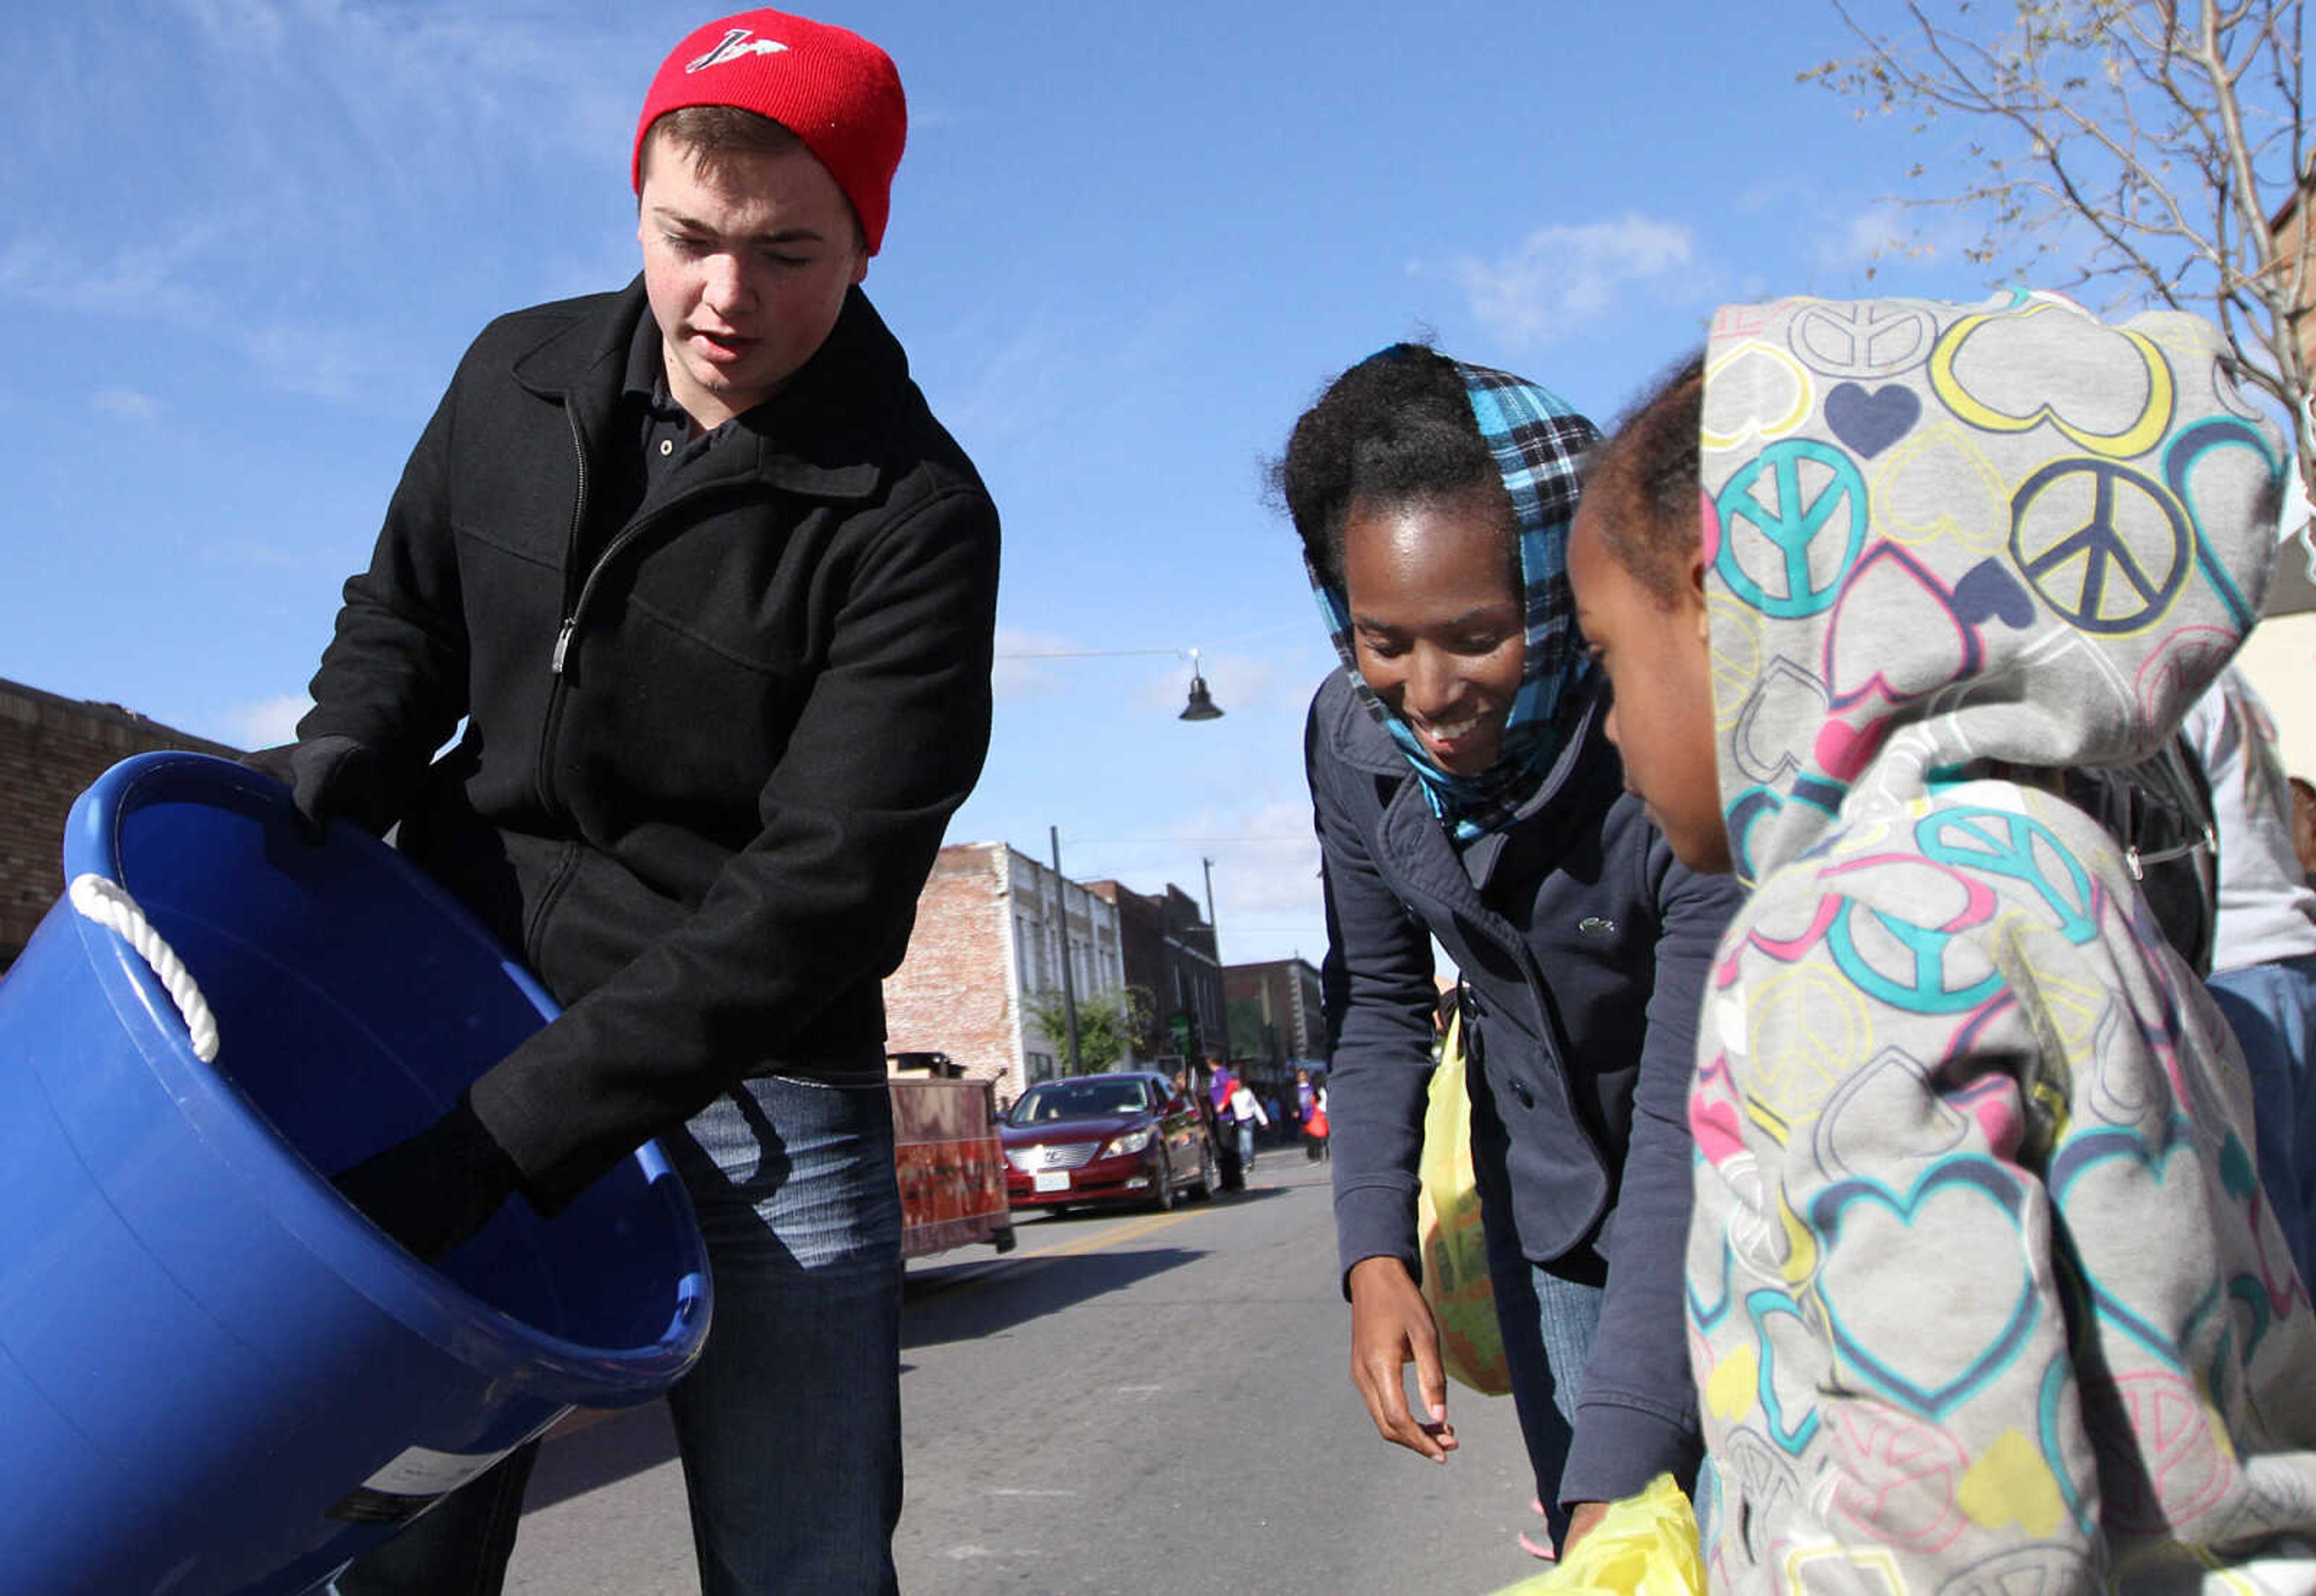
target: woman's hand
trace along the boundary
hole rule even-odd
[[[1439,1463],[1460,1444],[1447,1421],[1446,1384],[1434,1318],[1413,1278],[1396,1258],[1376,1255],[1355,1264],[1349,1276],[1352,1309],[1352,1379],[1382,1437]],[[1411,1413],[1405,1396],[1404,1366],[1412,1361],[1415,1363],[1420,1397],[1430,1417],[1421,1421]]]

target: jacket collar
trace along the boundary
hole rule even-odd
[[[1376,776],[1412,775],[1405,758],[1353,689],[1346,669],[1337,669],[1322,685],[1317,702],[1317,723],[1331,752],[1346,766]]]
[[[821,499],[858,500],[874,496],[883,480],[911,391],[905,354],[860,288],[853,287],[828,338],[772,399],[743,414],[736,424],[755,439],[756,448],[729,450],[735,474],[759,476],[781,489]],[[592,449],[604,448],[623,382],[627,350],[641,318],[650,314],[641,274],[610,299],[603,315],[572,321],[516,359],[512,375],[528,390],[572,407]]]

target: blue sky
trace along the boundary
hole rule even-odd
[[[1172,4],[849,0],[815,12],[882,42],[899,62],[913,119],[886,244],[866,282],[935,408],[982,466],[1006,521],[1000,652],[1198,649],[1224,720],[1177,722],[1190,664],[1174,654],[1001,661],[991,763],[950,840],[1004,839],[1042,860],[1057,826],[1069,874],[1202,891],[1209,858],[1225,958],[1321,957],[1325,942],[1299,757],[1303,707],[1332,659],[1287,527],[1263,500],[1263,465],[1330,375],[1408,335],[1551,385],[1603,421],[1696,340],[1716,303],[1793,292],[1980,294],[1983,280],[1952,251],[1868,270],[1917,140],[1794,75],[1845,48],[1837,16],[1809,0],[1749,8],[1670,0]],[[719,6],[478,0],[98,0],[18,10],[0,66],[0,422],[13,499],[0,552],[0,676],[245,745],[287,736],[348,573],[362,566],[401,465],[467,341],[500,310],[625,283],[637,266],[628,161],[636,107],[660,57]]]

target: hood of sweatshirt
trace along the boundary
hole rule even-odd
[[[1750,882],[1806,851],[1856,795],[1902,803],[1990,761],[2044,768],[2131,763],[2157,749],[2236,649],[2264,598],[2288,457],[2280,433],[2237,388],[2228,344],[2207,321],[2174,312],[2105,324],[2063,297],[2020,291],[1973,306],[1908,299],[1839,302],[1804,298],[1721,309],[1709,336],[1701,454],[1704,542],[1721,795],[1737,873]]]

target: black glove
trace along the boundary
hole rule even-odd
[[[423,1262],[432,1263],[477,1234],[521,1184],[521,1171],[495,1141],[463,1095],[451,1111],[423,1130],[374,1155],[333,1177],[337,1191],[390,1237]]]
[[[328,735],[256,750],[243,757],[240,763],[273,777],[290,789],[303,834],[310,842],[320,843],[334,815],[341,815],[375,835],[382,834],[393,819],[379,760],[368,746],[346,736]]]

